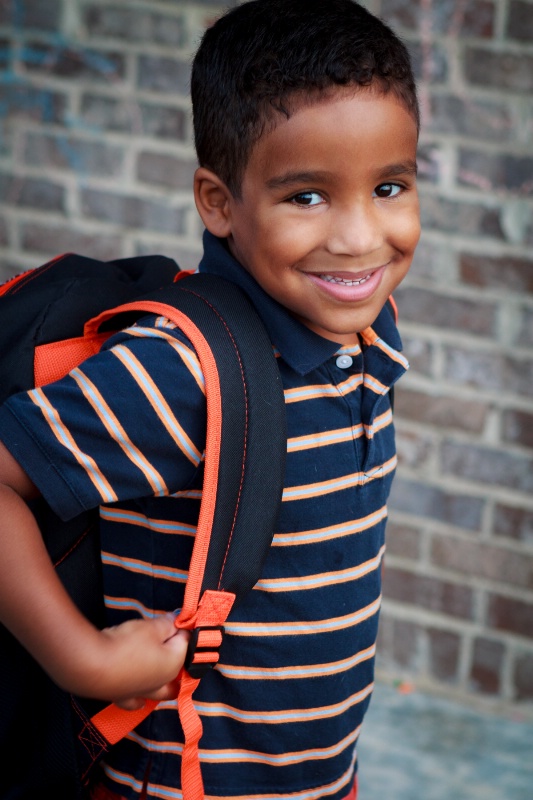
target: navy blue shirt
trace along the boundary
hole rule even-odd
[[[230,614],[218,666],[203,678],[194,696],[204,727],[200,755],[206,796],[246,798],[342,799],[350,790],[356,768],[356,742],[372,690],[388,496],[396,462],[389,389],[407,367],[395,323],[386,307],[371,328],[360,333],[360,346],[342,347],[311,332],[266,294],[229,253],[223,242],[206,233],[200,270],[222,275],[246,290],[264,322],[276,352],[285,393],[288,433],[286,480],[278,526],[260,581],[243,603]],[[0,410],[0,436],[54,509],[66,519],[86,508],[100,506],[105,596],[110,625],[138,615],[149,617],[176,609],[181,605],[201,497],[206,423],[203,378],[196,354],[188,341],[167,319],[148,317],[108,340],[104,350],[55,384],[13,397]],[[148,796],[180,798],[180,759],[182,735],[175,702],[164,702],[126,739],[113,748],[103,767],[108,788],[130,799],[137,797],[147,776]]]

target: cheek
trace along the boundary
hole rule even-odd
[[[421,228],[418,210],[414,209],[401,214],[395,219],[394,230],[395,243],[398,248],[407,255],[413,253],[420,238]]]
[[[305,253],[305,237],[302,236],[298,225],[288,225],[275,220],[271,225],[263,226],[256,241],[257,252],[261,253],[262,260],[267,262],[270,268],[280,270],[289,268],[298,262]]]

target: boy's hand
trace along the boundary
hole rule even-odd
[[[167,615],[148,620],[135,619],[110,628],[106,628],[102,632],[104,650],[109,652],[106,659],[95,678],[94,690],[90,694],[101,699],[111,699],[117,705],[128,710],[133,710],[143,707],[145,699],[162,700],[176,698],[178,691],[178,683],[177,678],[185,659],[189,638],[189,632],[175,629],[172,615]],[[118,680],[117,689],[113,688]]]

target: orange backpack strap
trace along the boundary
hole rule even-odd
[[[203,727],[191,698],[202,676],[216,665],[223,638],[223,626],[234,604],[249,592],[258,579],[271,543],[282,495],[286,446],[285,406],[280,376],[270,340],[251,303],[235,285],[212,275],[192,275],[142,301],[131,303],[101,314],[85,326],[85,335],[92,339],[117,315],[124,321],[143,312],[165,316],[179,327],[195,347],[205,377],[207,405],[207,431],[202,499],[183,606],[175,624],[192,632],[187,657],[181,676],[178,698],[178,707],[185,738],[182,756],[182,788],[184,800],[203,800],[203,789],[198,750]],[[94,716],[91,722],[110,744],[117,743],[158,705],[148,700],[144,708],[132,712],[110,705]]]

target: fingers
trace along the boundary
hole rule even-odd
[[[148,620],[132,620],[107,631],[115,641],[127,648],[122,662],[120,688],[119,692],[113,692],[112,698],[116,705],[126,710],[136,710],[143,707],[145,698],[158,701],[176,699],[179,689],[179,676],[186,656],[190,634],[186,631],[176,629],[173,622],[173,616],[162,616]]]
[[[183,656],[183,660],[185,660],[190,636],[190,632],[181,629],[177,631],[175,627],[173,634],[164,641],[164,645],[170,649],[171,649],[175,656],[179,657]]]

